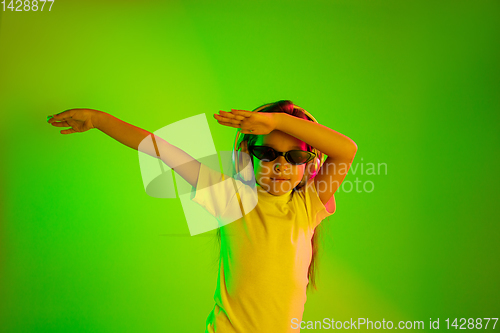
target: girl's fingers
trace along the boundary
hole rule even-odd
[[[77,132],[75,130],[71,128],[71,129],[63,130],[59,133],[63,134],[69,134]]]
[[[48,123],[53,123],[65,121],[67,119],[72,119],[72,117],[70,116],[63,116],[62,113],[61,114],[57,114],[53,116],[53,117],[48,120]]]
[[[61,119],[70,118],[76,113],[76,109],[70,109],[65,111],[64,111],[60,113],[53,115],[55,116],[51,119],[56,119],[54,120],[60,121]]]
[[[214,114],[215,119],[219,120],[225,123],[239,124],[240,122],[241,121],[233,118],[229,118],[224,116],[219,116],[221,115]]]
[[[232,109],[232,112],[230,112],[234,115],[245,118],[251,117],[253,113],[251,111],[241,110]]]
[[[246,118],[238,115],[236,115],[230,112],[227,112],[220,110],[221,116],[228,118],[240,120],[244,120],[242,119]]]
[[[60,122],[52,122],[51,124],[56,127],[67,127],[71,126],[65,121],[62,121]]]

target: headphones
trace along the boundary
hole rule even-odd
[[[252,157],[248,151],[247,142],[242,140],[244,137],[238,129],[236,135],[232,152],[233,170],[235,176],[245,183],[254,181],[254,172],[252,160]],[[304,186],[307,181],[315,176],[324,162],[324,154],[320,151],[313,147],[312,148],[312,153],[316,154],[314,159],[306,164],[306,168],[302,179],[297,188]],[[304,113],[311,122],[318,123],[318,121],[306,110],[298,106],[294,105],[294,109],[298,109]],[[273,102],[262,106],[252,111],[253,112],[258,112],[273,104]],[[241,148],[242,142],[243,146]]]

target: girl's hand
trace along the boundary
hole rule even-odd
[[[59,131],[62,134],[69,134],[77,132],[84,132],[93,128],[96,128],[95,123],[97,118],[100,111],[89,109],[72,109],[53,115],[55,116],[47,121],[54,126],[59,127],[72,127],[72,128]]]
[[[254,112],[243,110],[238,110],[232,109],[232,112],[219,111],[219,115],[214,113],[214,117],[219,123],[219,124],[231,127],[240,128],[240,132],[244,134],[263,135],[267,134],[276,129],[277,124],[277,120],[274,113],[268,113]]]

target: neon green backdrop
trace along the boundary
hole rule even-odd
[[[205,112],[217,151],[231,150],[234,130],[218,125],[211,115],[219,110],[250,109],[286,98],[312,113],[319,122],[354,139],[359,149],[346,182],[373,185],[373,191],[340,191],[336,193],[337,211],[325,225],[317,293],[308,294],[303,320],[366,318],[371,320],[424,321],[427,331],[429,319],[462,318],[499,317],[499,161],[500,4],[496,1],[251,1],[55,1],[50,12],[2,12],[0,27],[0,98],[3,177],[0,234],[0,327],[7,332],[203,332],[206,318],[212,308],[217,272],[214,233],[182,237],[188,230],[181,206],[177,199],[158,199],[145,195],[136,152],[97,130],[63,136],[45,121],[47,116],[72,108],[91,108],[106,112],[151,132],[179,120]],[[372,163],[388,166],[375,174],[360,173]]]

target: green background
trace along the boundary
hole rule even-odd
[[[286,98],[312,113],[319,122],[353,139],[359,148],[353,166],[360,165],[357,173],[350,171],[345,181],[373,181],[373,192],[337,191],[337,211],[324,225],[317,292],[308,294],[303,320],[366,318],[371,320],[424,321],[427,331],[429,319],[456,318],[500,317],[498,196],[499,180],[500,2],[494,1],[56,1],[50,11],[36,12],[1,12],[0,33],[0,91],[2,172],[0,242],[0,331],[5,332],[203,332],[207,316],[212,309],[217,273],[215,238],[213,233],[189,237],[187,225],[179,199],[155,199],[144,192],[137,153],[97,130],[66,135],[45,122],[47,116],[72,108],[90,108],[103,111],[151,132],[185,118],[205,112],[217,151],[229,151],[236,131],[218,124],[211,115],[219,110],[250,109]],[[362,163],[386,163],[388,173],[369,175],[360,173]],[[196,140],[196,132],[186,130],[188,140]]]

